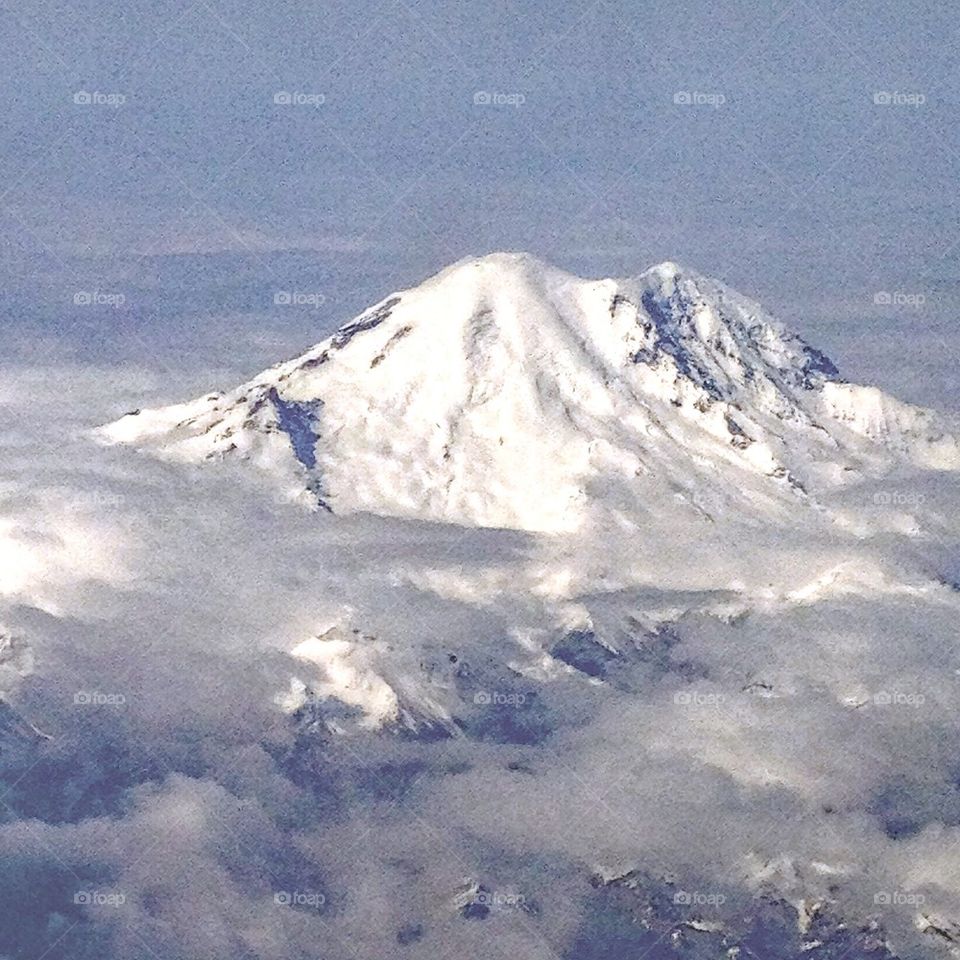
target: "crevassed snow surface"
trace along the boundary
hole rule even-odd
[[[900,460],[945,469],[960,468],[958,445],[929,412],[902,404],[874,389],[844,383],[830,360],[785,330],[758,306],[720,284],[666,262],[631,280],[582,281],[523,254],[497,254],[456,264],[417,287],[391,296],[303,355],[273,368],[233,390],[169,408],[129,415],[101,431],[106,440],[134,443],[171,459],[243,458],[268,471],[291,495],[320,490],[323,504],[337,513],[364,511],[481,526],[552,532],[577,530],[589,512],[607,507],[635,518],[648,514],[698,515],[708,522],[725,513],[772,518],[789,516],[799,502],[815,507],[818,492],[881,473]]]

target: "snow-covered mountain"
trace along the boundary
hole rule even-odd
[[[121,913],[76,903],[77,892],[123,893],[132,931],[116,955],[129,955],[147,935],[157,956],[279,956],[422,957],[771,957],[822,960],[960,956],[960,796],[957,781],[960,592],[958,442],[936,415],[844,381],[831,362],[725,286],[666,263],[630,280],[579,280],[523,255],[501,254],[464,262],[376,306],[312,349],[223,394],[120,418],[89,443],[89,427],[119,414],[116,392],[157,389],[88,370],[86,401],[64,407],[61,379],[11,390],[24,424],[7,445],[8,455],[44,436],[42,460],[21,459],[0,519],[0,594],[0,770],[8,815],[0,847],[48,882],[46,900],[11,873],[44,946],[77,920],[94,956]],[[198,467],[184,469],[137,455],[123,444]],[[210,928],[210,940],[194,948],[194,930]]]
[[[628,280],[583,280],[523,254],[500,253],[459,262],[416,287],[388,297],[297,358],[279,364],[232,390],[165,408],[132,412],[99,431],[102,440],[135,444],[162,457],[186,461],[243,459],[264,471],[288,493],[340,514],[360,511],[462,524],[548,532],[574,531],[598,508],[634,520],[650,515],[714,520],[719,516],[782,518],[816,502],[823,492],[883,473],[901,462],[942,469],[960,469],[959,443],[932,412],[901,403],[876,389],[844,382],[832,361],[778,324],[761,307],[719,283],[667,262]]]

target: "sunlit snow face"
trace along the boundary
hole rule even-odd
[[[902,464],[954,469],[960,464],[958,442],[933,412],[903,404],[873,388],[843,382],[830,360],[786,330],[756,304],[720,283],[668,262],[627,280],[582,281],[526,254],[500,253],[460,261],[420,284],[376,303],[327,340],[233,388],[160,409],[137,409],[97,430],[99,441],[132,445],[170,462],[248,464],[280,496],[342,515],[361,513],[542,533],[571,534],[607,524],[681,529],[701,523],[787,523],[863,530],[908,529],[914,519],[828,509],[826,502],[836,488],[878,479]]]

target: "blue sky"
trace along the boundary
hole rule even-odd
[[[244,368],[310,342],[369,303],[467,254],[524,248],[582,275],[625,275],[664,259],[677,259],[746,291],[834,354],[848,375],[874,380],[908,398],[941,404],[955,364],[958,242],[957,22],[940,4],[806,0],[668,4],[602,0],[598,3],[290,2],[261,4],[215,0],[122,4],[91,0],[0,9],[4,127],[0,171],[6,354],[29,359],[42,341],[59,357],[81,349],[108,362],[175,350]],[[304,313],[274,308],[274,294],[285,289],[317,291],[324,305]],[[75,308],[74,294],[91,290],[123,293],[123,309]],[[236,344],[260,331],[248,356]],[[891,293],[893,304],[875,304],[877,293]],[[301,102],[275,103],[282,92]]]

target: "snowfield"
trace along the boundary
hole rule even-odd
[[[722,285],[666,262],[631,280],[582,281],[523,254],[496,254],[455,264],[418,287],[389,296],[303,355],[268,370],[240,387],[173,407],[132,413],[101,431],[103,440],[136,444],[171,460],[245,459],[266,472],[291,496],[304,495],[339,514],[361,511],[470,525],[556,533],[574,531],[599,510],[636,522],[651,514],[712,522],[729,514],[762,518],[790,517],[798,500],[815,508],[817,492],[879,476],[900,461],[946,470],[960,468],[958,441],[928,411],[910,407],[874,389],[843,383],[832,363],[750,302]]]

